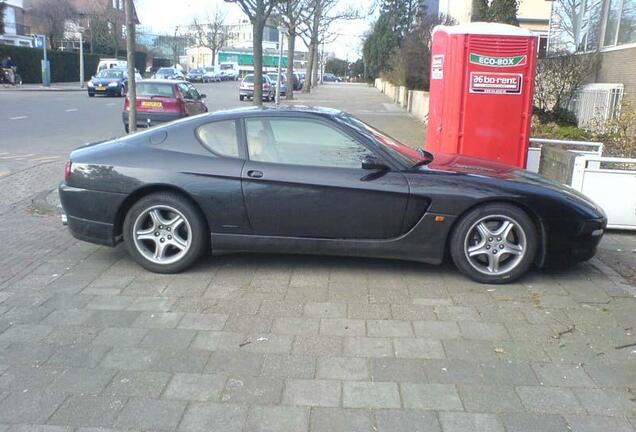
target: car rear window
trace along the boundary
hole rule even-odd
[[[254,81],[254,76],[250,75],[249,75],[245,77],[244,80],[245,83],[253,83]]]
[[[150,96],[171,97],[175,97],[173,85],[169,84],[146,82],[138,82],[137,85],[137,95],[142,96]]]
[[[224,120],[205,124],[198,127],[196,133],[203,145],[215,153],[226,156],[237,157],[239,156],[236,122],[235,120]]]

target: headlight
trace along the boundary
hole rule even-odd
[[[89,81],[87,84],[87,86],[92,88],[93,86],[94,88],[94,83],[93,85],[92,81]]]
[[[108,85],[108,87],[116,87],[120,84],[117,82],[110,82]]]

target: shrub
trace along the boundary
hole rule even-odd
[[[595,134],[595,138],[604,143],[604,156],[608,156],[630,158],[636,158],[636,110],[632,104],[626,100],[623,100],[618,116],[603,123],[599,123],[598,127],[592,127],[592,130],[600,131]]]

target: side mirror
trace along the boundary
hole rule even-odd
[[[373,155],[365,155],[361,160],[361,165],[362,169],[373,170],[387,170],[390,168],[386,164]]]
[[[199,98],[202,99],[204,99],[208,96],[205,94],[200,94]]]

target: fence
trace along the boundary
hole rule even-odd
[[[402,107],[404,108],[420,121],[425,122],[428,120],[429,99],[429,93],[424,91],[410,90],[404,86],[397,86],[390,82],[377,77],[375,81],[375,87]]]

